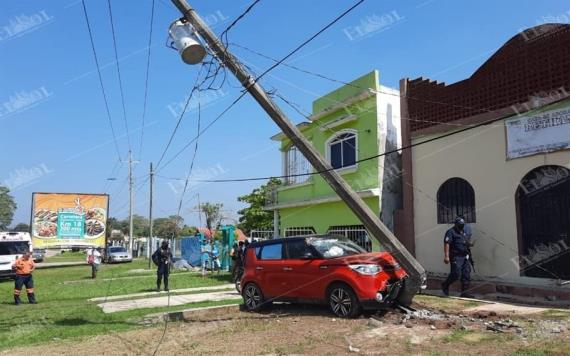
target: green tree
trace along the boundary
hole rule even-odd
[[[158,237],[165,239],[172,238],[178,238],[181,234],[182,227],[184,226],[184,221],[182,217],[175,215],[173,215],[166,218],[158,218],[153,221],[153,234]]]
[[[148,218],[144,217],[143,216],[134,214],[133,217],[133,224],[134,236],[148,236],[149,232],[149,222]],[[129,221],[127,217],[126,222],[127,220],[127,226],[129,226]],[[128,232],[128,227],[127,230]]]
[[[264,230],[270,230],[273,226],[273,212],[263,210],[263,206],[266,204],[267,195],[282,183],[279,179],[272,178],[265,184],[255,189],[249,194],[238,197],[238,201],[249,204],[249,206],[238,211],[239,216],[239,223],[238,227],[243,230],[247,234],[249,234],[251,230],[257,229]]]
[[[12,223],[13,218],[17,205],[13,197],[9,194],[10,190],[6,187],[0,186],[0,230],[7,230],[9,225]]]
[[[30,232],[30,227],[28,224],[24,223],[18,223],[12,230],[12,231],[17,232]]]
[[[204,214],[206,222],[206,227],[211,230],[221,224],[221,221],[223,218],[221,211],[223,204],[221,203],[211,203],[207,202],[202,204],[198,207],[200,212]]]

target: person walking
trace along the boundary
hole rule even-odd
[[[164,282],[164,291],[169,291],[169,278],[170,268],[172,261],[172,254],[167,241],[162,241],[160,248],[155,251],[152,256],[152,260],[157,267],[157,283],[156,291],[159,292],[160,290],[162,279]]]
[[[461,297],[470,298],[475,298],[469,291],[471,269],[470,258],[471,236],[465,230],[465,221],[461,217],[457,217],[454,222],[454,226],[447,231],[444,238],[444,264],[450,264],[450,272],[447,278],[441,285],[444,295],[448,296],[450,286],[459,279],[461,280]]]
[[[29,303],[32,304],[37,304],[34,292],[34,286],[32,274],[35,268],[35,265],[31,257],[32,253],[28,251],[23,256],[19,258],[13,263],[12,268],[16,273],[15,285],[14,294],[14,299],[15,305],[19,305],[21,302],[20,297],[21,291],[23,286],[25,286]]]
[[[87,256],[87,262],[91,267],[92,275],[92,279],[96,279],[97,273],[100,267],[102,260],[101,248],[93,248]]]

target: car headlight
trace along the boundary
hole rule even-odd
[[[382,270],[381,266],[377,265],[367,264],[357,264],[348,266],[354,271],[360,274],[365,275],[375,275],[381,272]]]

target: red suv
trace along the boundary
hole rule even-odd
[[[334,314],[340,317],[357,317],[363,309],[382,309],[392,304],[397,298],[407,274],[388,252],[369,253],[349,240],[342,237],[328,235],[326,236],[292,237],[263,241],[250,244],[246,251],[245,270],[241,282],[243,298],[246,310],[256,310],[275,301],[286,301],[327,303]]]

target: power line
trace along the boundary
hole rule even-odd
[[[144,134],[145,121],[147,109],[148,93],[149,74],[151,55],[152,42],[153,28],[154,17],[155,11],[155,0],[152,0],[151,7],[150,22],[149,27],[148,50],[147,60],[146,65],[144,97],[143,106],[142,121],[140,142],[139,151],[139,160],[141,156],[142,158],[142,153]]]
[[[500,117],[483,122],[454,131],[449,132],[432,138],[388,151],[386,151],[380,154],[374,155],[355,161],[355,164],[367,161],[415,147],[458,134],[464,132],[496,122],[504,119],[504,117]],[[270,180],[274,178],[281,179],[306,176],[319,175],[336,169],[334,168],[307,173],[304,173],[288,175],[259,177],[245,178],[225,179],[209,180],[195,180],[196,182],[207,183],[241,182],[248,181]],[[172,178],[161,176],[157,176],[160,177],[175,180],[181,180],[181,178]]]
[[[123,88],[119,62],[115,31],[113,16],[111,2],[111,0],[107,0],[111,27],[112,33],[113,45],[118,77],[122,107],[124,123],[125,123],[128,144],[129,146],[129,150],[131,150],[130,136],[129,129],[126,112],[126,108]]]
[[[185,183],[184,188],[181,195],[179,204],[178,209],[177,215],[180,216],[181,208],[182,210],[183,201],[189,182],[193,169],[198,150],[198,148],[199,140],[196,140],[195,145],[194,151],[189,170]],[[199,100],[198,102],[198,113],[197,128],[197,132],[200,132],[201,118],[201,105]]]
[[[221,33],[220,38],[226,47],[228,46],[228,42],[227,37],[229,31],[241,20],[262,0],[256,0],[248,6],[245,11],[236,18],[225,30]]]
[[[88,31],[92,50],[97,70],[99,82],[105,106],[107,116],[113,139],[114,144],[119,161],[121,156],[115,132],[110,111],[107,96],[104,87],[99,61],[97,55],[92,32],[89,20],[89,18],[85,2],[85,0],[82,0],[82,4],[84,16]]]
[[[371,91],[377,93],[409,99],[421,102],[448,106],[463,109],[477,110],[483,112],[492,112],[492,110],[488,108],[473,107],[426,99],[423,99],[406,95],[397,94],[381,90],[374,89],[372,88],[359,86],[349,82],[337,79],[331,77],[320,73],[301,68],[301,67],[285,63],[282,63],[282,65],[297,71],[323,79],[358,89]],[[270,60],[277,63],[279,60],[255,50],[233,42],[232,45],[245,50],[260,57]],[[454,123],[433,121],[434,120],[423,120],[407,118],[408,121],[427,122],[453,126],[469,126],[467,125]]]
[[[199,71],[195,82],[185,102],[183,109],[180,114],[178,118],[177,122],[161,155],[156,166],[156,170],[158,169],[168,150],[177,132],[186,112],[192,98],[195,92],[199,89],[198,84],[199,79],[203,68],[204,68],[204,64],[202,64]]]
[[[299,45],[276,63],[264,71],[261,75],[256,78],[254,82],[258,82],[264,76],[277,67],[312,41],[340,20],[354,9],[366,0],[360,0],[354,5],[346,10],[306,40]],[[195,138],[190,141],[166,163],[165,166],[172,162],[175,159],[183,152],[194,142],[208,129],[243,98],[247,92],[243,91],[229,106],[202,130]]]
[[[305,46],[340,20],[364,2],[366,0],[359,0],[358,2],[346,10],[324,27],[308,39],[302,43],[296,48],[287,55],[279,60],[265,71],[261,75],[257,77],[255,81],[258,82],[262,78],[268,73],[280,65],[286,60],[296,53]]]

